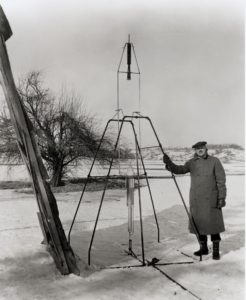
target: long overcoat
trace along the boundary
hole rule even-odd
[[[195,154],[193,158],[186,162],[185,165],[177,165],[171,162],[168,166],[168,170],[176,174],[184,174],[190,172],[191,179],[190,196],[190,212],[200,235],[216,234],[225,231],[222,210],[223,209],[217,208],[218,199],[226,199],[226,184],[225,186],[226,178],[224,169],[219,159],[215,157],[207,155],[202,159]],[[194,226],[189,223],[189,229],[191,233],[195,233]]]

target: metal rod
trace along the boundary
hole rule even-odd
[[[134,45],[132,43],[132,47],[134,55],[136,62],[136,64],[138,69],[139,75],[140,73],[140,69],[138,63],[138,62],[135,51]]]
[[[139,73],[139,83],[138,81],[139,85],[139,114],[141,111],[141,76]],[[139,145],[141,149],[142,142],[141,127],[141,119],[139,119]]]
[[[106,125],[101,138],[97,149],[91,166],[82,192],[76,209],[71,225],[69,230],[68,237],[68,242],[70,245],[70,237],[73,226],[79,209],[84,193],[85,192],[88,181],[97,157],[97,155],[101,146],[103,140],[108,127],[110,122],[112,122],[112,119],[108,121]]]
[[[187,214],[189,219],[189,221],[191,225],[192,226],[198,241],[198,242],[201,247],[201,243],[199,238],[200,234],[196,224],[193,218],[189,212],[184,200],[183,196],[177,183],[176,178],[172,172],[172,176],[176,186],[179,194],[182,201]],[[200,255],[200,262],[202,259],[202,255]]]
[[[70,239],[71,233],[76,217],[81,203],[84,193],[85,192],[88,181],[89,176],[89,174],[85,183],[80,197],[75,213],[71,224],[70,227],[68,235],[68,242],[70,245]]]
[[[136,155],[137,173],[138,187],[139,205],[140,223],[141,238],[142,256],[142,263],[144,267],[146,263],[145,262],[144,244],[143,228],[142,213],[141,195],[140,186],[139,169],[138,157],[137,144],[137,138],[135,134],[136,151]],[[132,126],[133,126],[132,120],[131,122]]]
[[[108,183],[108,181],[109,177],[113,162],[114,158],[114,155],[118,145],[120,135],[124,122],[122,122],[120,128],[120,130],[118,134],[116,142],[110,163],[110,164],[104,188],[100,203],[96,219],[94,227],[93,232],[90,243],[88,251],[88,263],[90,266],[91,258],[91,249],[93,242],[97,225],[101,209],[104,198],[105,193]]]
[[[120,121],[119,123],[120,118],[119,113],[120,115],[120,106],[119,91],[119,72],[117,72],[117,111],[118,127],[118,133],[119,135],[120,125],[119,126]],[[120,175],[120,148],[119,146],[118,153],[118,159],[119,173]]]
[[[133,130],[135,136],[136,144],[137,149],[140,156],[141,162],[144,170],[145,178],[147,183],[148,189],[150,196],[151,201],[153,210],[156,223],[157,229],[158,242],[160,242],[160,231],[157,217],[155,208],[152,194],[148,178],[147,173],[145,167],[145,166],[141,152],[140,146],[139,145],[137,139],[136,131],[135,130],[134,125],[135,124],[131,123]]]
[[[146,175],[146,180],[148,187],[149,192],[152,205],[153,210],[156,223],[157,229],[157,235],[158,239],[157,239],[160,244],[160,230],[159,226],[156,212],[155,208],[152,194],[148,178],[147,173]]]
[[[128,215],[128,224],[129,242],[129,252],[132,251],[132,237],[134,230],[134,178],[126,178],[127,192],[127,197]]]
[[[122,62],[123,56],[127,43],[124,44],[126,45],[124,45],[122,53],[118,67],[117,72],[120,72],[120,67]]]
[[[139,104],[138,102],[139,106],[139,114],[141,111],[141,75],[139,66],[135,50],[133,43],[132,46],[133,52],[135,59],[137,67],[138,71],[138,72],[135,73],[138,74],[139,74],[138,87],[139,96],[138,98]],[[139,144],[141,148],[141,129],[140,118],[139,120]]]
[[[120,68],[122,61],[123,57],[127,44],[126,42],[125,45],[124,45],[120,60],[117,71],[117,109],[118,115],[117,113],[118,125],[118,135],[119,133],[120,128],[119,123],[119,122],[120,116],[119,118],[120,108],[120,93],[119,88],[120,90],[119,79],[119,73],[122,73],[120,72]],[[119,146],[118,153],[118,158],[119,174],[121,170],[120,169],[120,148]]]
[[[122,61],[125,50],[127,43],[124,44],[126,45],[124,45],[120,60],[117,71],[117,109],[119,112],[120,107],[119,89],[119,73],[123,73],[120,70],[120,68]],[[119,118],[119,113],[118,114],[118,120]],[[127,73],[126,71],[125,73]]]

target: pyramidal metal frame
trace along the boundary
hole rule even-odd
[[[100,214],[105,195],[106,190],[108,185],[109,179],[120,179],[133,178],[138,181],[138,198],[139,204],[140,226],[141,238],[142,260],[142,266],[146,265],[145,259],[144,242],[143,226],[142,209],[142,203],[140,185],[140,179],[145,179],[147,184],[155,219],[156,223],[157,231],[157,239],[160,243],[160,230],[156,213],[152,194],[149,182],[149,177],[146,170],[143,157],[141,151],[139,144],[137,135],[133,121],[133,119],[144,119],[148,121],[156,139],[159,147],[164,156],[164,151],[157,134],[155,129],[151,120],[148,116],[143,116],[139,114],[134,116],[125,116],[121,119],[110,119],[107,123],[101,138],[96,152],[91,166],[76,209],[68,234],[68,239],[69,245],[71,240],[71,232],[80,206],[88,183],[91,179],[95,179],[104,178],[105,180],[104,187],[101,198],[90,243],[88,251],[88,263],[90,266],[91,260],[91,251]],[[136,145],[136,159],[137,175],[112,175],[110,174],[117,149],[118,149],[120,137],[124,123],[125,125],[126,123],[130,124],[133,131],[134,136]],[[113,122],[118,122],[121,124],[118,133],[114,147],[106,176],[91,176],[92,171],[104,138],[109,126]],[[186,205],[182,194],[177,182],[175,175],[171,172],[171,176],[151,176],[151,179],[173,179],[179,195],[183,204],[188,217],[190,223],[193,228],[197,238],[199,245],[200,243],[199,236],[199,232],[194,220],[190,214]],[[144,173],[140,175],[139,161],[139,157],[141,162]],[[136,256],[132,250],[129,245],[129,254]],[[202,260],[202,256],[200,256],[200,260]]]

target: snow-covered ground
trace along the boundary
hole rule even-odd
[[[108,190],[104,201],[91,253],[91,266],[87,266],[87,256],[88,248],[100,199],[101,192],[87,192],[81,205],[71,237],[71,244],[77,256],[81,272],[81,277],[73,275],[61,276],[55,267],[52,259],[46,251],[45,246],[40,244],[42,237],[36,214],[37,206],[33,195],[18,193],[11,190],[1,190],[0,207],[0,299],[21,299],[25,300],[42,299],[103,299],[107,300],[124,299],[183,299],[207,299],[211,300],[228,299],[239,300],[244,299],[244,222],[245,218],[244,209],[244,176],[234,175],[227,175],[228,199],[224,213],[226,232],[222,234],[221,250],[222,258],[218,261],[212,260],[211,254],[201,262],[185,255],[180,252],[191,255],[198,247],[195,237],[189,234],[187,228],[187,217],[179,196],[172,180],[150,180],[151,186],[160,229],[160,243],[157,242],[157,234],[155,221],[147,187],[141,189],[144,220],[144,233],[145,257],[150,260],[154,257],[160,259],[160,263],[185,262],[193,262],[189,264],[174,264],[158,266],[159,270],[152,267],[139,267],[116,269],[105,269],[106,266],[115,266],[140,265],[139,261],[126,254],[123,250],[128,248],[126,190]],[[56,194],[60,213],[60,217],[67,233],[80,196],[79,192]],[[141,257],[138,204],[136,193],[135,196],[135,217],[133,243],[133,251]],[[189,176],[176,178],[187,201],[190,181]]]

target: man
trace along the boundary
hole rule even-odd
[[[218,158],[210,156],[207,151],[206,142],[202,141],[195,144],[192,147],[195,151],[194,157],[186,162],[184,165],[177,165],[172,162],[168,155],[164,154],[163,160],[166,165],[167,170],[176,174],[184,174],[190,172],[191,179],[190,196],[190,212],[192,219],[193,219],[198,231],[200,243],[200,249],[193,254],[197,256],[208,254],[207,239],[207,235],[211,235],[211,240],[213,244],[213,259],[220,260],[219,245],[221,238],[220,233],[225,231],[223,218],[222,209],[226,204],[225,200],[226,196],[225,173],[224,169]],[[191,233],[195,233],[194,226],[189,223],[189,229]]]

